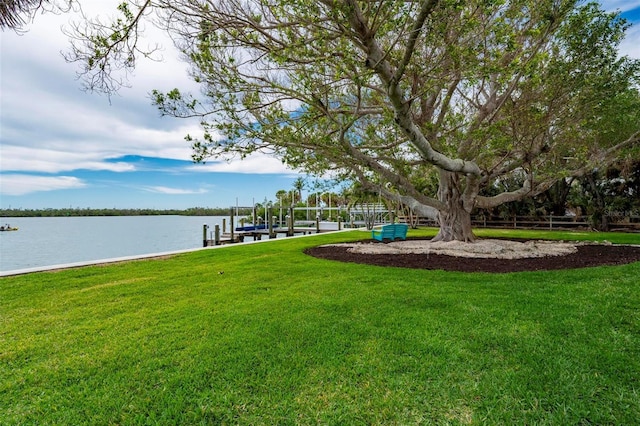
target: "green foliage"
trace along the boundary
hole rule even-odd
[[[581,178],[572,195],[571,203],[581,209],[588,218],[594,228],[603,231],[609,230],[610,224],[633,215],[640,216],[640,173],[640,162],[635,161],[620,163],[602,171],[598,170]]]
[[[596,170],[577,179],[558,180],[548,191],[530,199],[507,203],[485,212],[489,214],[507,219],[517,216],[563,216],[570,210],[579,217],[583,216],[585,221],[589,222],[593,228],[602,231],[607,231],[610,225],[622,221],[627,221],[632,217],[640,216],[640,181],[640,163],[635,159],[620,162],[602,170]],[[490,188],[496,193],[519,186],[521,182],[502,181],[498,184],[504,187]]]
[[[0,423],[5,424],[406,424],[434,423],[469,424],[633,424],[640,414],[636,391],[640,360],[640,321],[637,317],[639,264],[578,270],[489,275],[374,267],[308,258],[302,251],[309,246],[364,238],[363,232],[340,233],[205,250],[161,260],[151,260],[0,278]],[[487,235],[516,237],[601,238],[602,234],[484,231]],[[605,238],[638,243],[638,236],[607,234]],[[411,235],[433,235],[434,230],[418,230]]]
[[[393,123],[400,112],[386,94],[384,77],[367,63],[368,52],[358,34],[347,31],[354,8],[361,8],[376,43],[382,47],[393,72],[407,56],[410,60],[398,84],[415,98],[411,108],[415,123],[431,144],[444,154],[476,161],[487,173],[482,182],[489,186],[498,175],[524,170],[529,174],[536,172],[539,182],[558,178],[560,169],[566,173],[568,164],[547,157],[575,157],[577,165],[589,160],[584,137],[578,130],[588,120],[617,117],[611,105],[637,75],[637,64],[625,58],[618,60],[616,49],[627,25],[615,15],[602,13],[594,3],[578,7],[572,2],[485,2],[477,7],[447,1],[432,10],[417,36],[420,42],[411,47],[405,37],[419,6],[400,2],[365,3],[343,8],[315,2],[280,2],[260,11],[258,20],[252,8],[236,8],[225,24],[243,27],[243,31],[227,31],[228,26],[210,20],[200,19],[201,41],[197,46],[186,44],[198,81],[206,81],[218,119],[206,126],[205,139],[194,144],[198,159],[235,152],[249,153],[263,145],[275,148],[287,163],[317,173],[332,169],[348,170],[350,177],[371,182],[392,181],[400,193],[423,193],[422,173],[409,173],[420,162],[428,173],[429,162],[421,148]],[[207,137],[213,128],[227,136],[225,142]],[[168,102],[163,110],[176,116],[174,102]],[[594,105],[598,105],[603,114],[593,114]],[[325,17],[320,25],[315,17]],[[612,139],[601,144],[611,146]]]

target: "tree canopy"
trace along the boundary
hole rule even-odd
[[[353,180],[395,202],[401,202],[418,213],[439,220],[441,229],[436,239],[474,240],[469,217],[474,208],[488,208],[541,193],[560,179],[582,175],[626,156],[637,157],[640,138],[639,61],[617,55],[628,24],[616,14],[603,12],[597,4],[570,0],[425,0],[421,1],[351,0],[258,0],[176,1],[125,1],[119,6],[120,16],[107,26],[96,21],[76,30],[74,46],[67,59],[81,62],[89,89],[111,93],[119,84],[113,70],[131,69],[142,52],[136,43],[142,22],[149,21],[166,30],[191,66],[191,77],[203,87],[200,94],[154,91],[152,100],[164,114],[177,117],[201,117],[203,135],[187,135],[195,160],[263,151],[280,157],[286,163],[315,174],[331,172],[341,179]],[[514,179],[522,183],[518,189],[495,193],[502,179]]]

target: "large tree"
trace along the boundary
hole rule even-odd
[[[623,135],[605,130],[601,123],[605,114],[626,114],[613,108],[621,97],[637,96],[639,62],[618,56],[617,48],[628,25],[615,14],[602,12],[597,4],[568,0],[425,0],[421,1],[357,0],[150,0],[123,2],[119,8],[123,15],[110,25],[98,24],[76,29],[76,43],[68,59],[82,61],[90,90],[114,91],[113,69],[133,67],[138,50],[137,36],[141,21],[150,20],[168,32],[191,66],[192,77],[202,85],[202,94],[194,95],[175,90],[154,93],[154,101],[164,114],[179,117],[200,116],[204,135],[186,137],[192,143],[196,160],[235,154],[247,155],[257,150],[277,155],[290,165],[315,173],[333,172],[440,222],[439,240],[473,240],[470,215],[474,208],[488,208],[541,193],[559,179],[583,175],[598,165],[610,164],[626,150],[637,156],[640,124]],[[490,196],[482,195],[502,180],[515,178],[523,183],[520,188]]]

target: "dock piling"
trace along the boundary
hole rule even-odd
[[[288,222],[288,231],[290,231],[286,234],[289,236],[293,236],[294,234],[294,224],[295,220],[294,211],[294,207],[290,205],[289,209]]]
[[[207,247],[208,246],[207,233],[209,226],[205,223],[203,226],[203,247]]]
[[[234,216],[233,207],[231,208],[230,223],[230,231],[231,241],[234,241]]]
[[[277,236],[274,230],[274,218],[273,209],[274,208],[270,207],[269,208],[265,210],[265,214],[268,226],[269,239],[276,238]]]

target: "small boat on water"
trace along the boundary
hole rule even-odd
[[[0,226],[0,231],[16,231],[20,228],[15,227],[11,227],[11,226],[7,224],[8,225]]]

